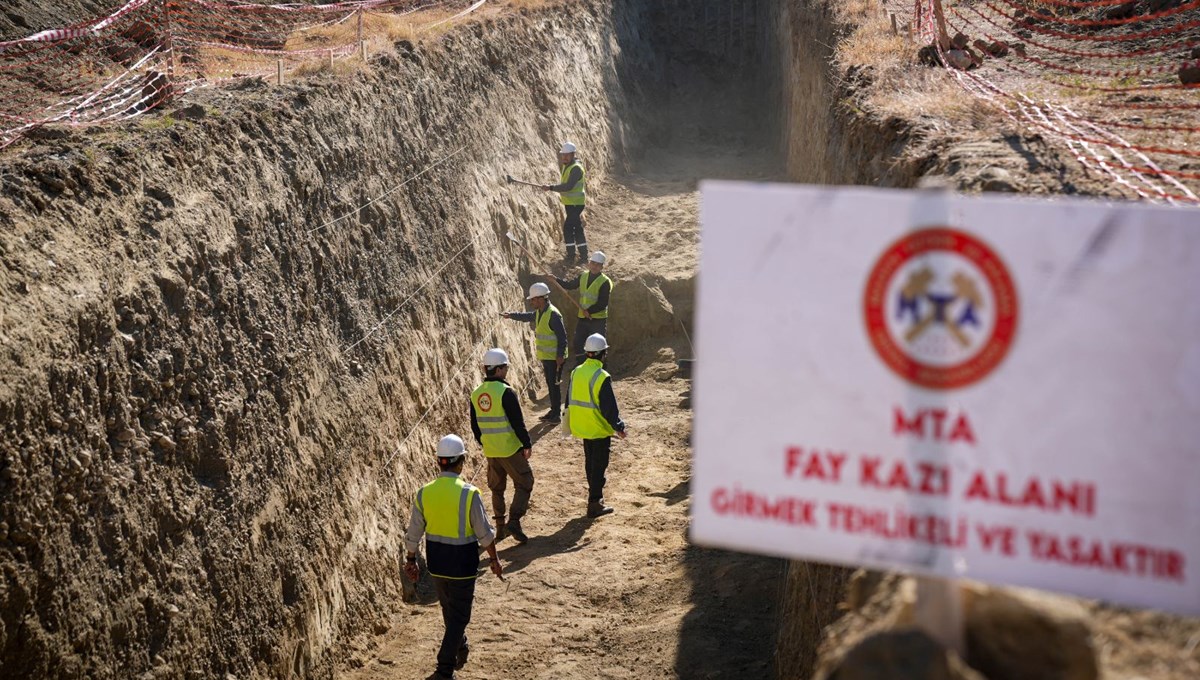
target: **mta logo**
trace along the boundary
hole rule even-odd
[[[964,348],[969,347],[971,341],[965,330],[969,328],[979,330],[981,326],[978,313],[985,305],[977,284],[967,273],[959,271],[952,274],[950,293],[934,289],[936,274],[927,266],[912,272],[899,292],[896,309],[896,319],[903,323],[906,319],[910,325],[904,335],[905,342],[912,344],[934,326],[941,326]]]

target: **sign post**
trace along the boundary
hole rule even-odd
[[[1200,234],[1194,213],[1177,209],[1080,201],[1046,202],[853,188],[775,186],[712,182],[702,186],[703,246],[697,317],[696,411],[692,538],[698,543],[798,559],[915,573],[919,580],[918,623],[951,648],[961,648],[961,612],[955,578],[1031,587],[1188,614],[1200,613],[1200,344]]]

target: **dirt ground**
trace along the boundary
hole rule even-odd
[[[470,636],[472,659],[459,675],[464,678],[763,678],[771,674],[778,595],[784,567],[783,561],[695,547],[687,541],[690,467],[690,381],[679,376],[673,359],[690,351],[681,330],[645,369],[620,357],[621,347],[614,347],[615,391],[630,434],[628,440],[615,440],[605,497],[616,513],[596,520],[585,518],[586,492],[580,442],[543,423],[530,432],[536,440],[532,461],[537,481],[524,527],[531,540],[523,546],[505,538],[498,547],[507,578],[503,583],[488,573],[479,579]],[[697,254],[698,216],[696,179],[724,159],[725,173],[755,178],[753,156],[724,158],[698,153],[683,157],[663,154],[647,164],[653,172],[633,173],[588,188],[595,198],[587,226],[589,243],[612,255],[617,297],[624,281],[643,274],[692,274]],[[441,614],[426,576],[418,589],[419,601],[395,616],[372,648],[358,650],[344,679],[424,678],[431,673],[442,630]],[[528,420],[545,412],[544,389],[538,381],[540,401],[523,404]],[[477,457],[464,474],[483,487],[482,474],[474,475]]]

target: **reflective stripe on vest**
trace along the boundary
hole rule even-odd
[[[473,498],[478,496],[479,490],[458,477],[441,476],[421,488],[417,493],[415,503],[425,519],[426,529],[426,556],[429,572],[435,576],[452,579],[470,579],[476,577],[478,569],[478,544],[470,518],[470,509]]]
[[[585,205],[586,199],[586,172],[581,163],[577,161],[563,168],[560,178],[560,184],[566,184],[573,168],[578,167],[581,174],[580,181],[570,190],[560,194],[560,200],[563,205]]]
[[[581,308],[578,314],[578,318],[586,318],[584,312],[598,301],[601,288],[607,282],[610,287],[610,296],[615,285],[609,277],[602,273],[596,276],[589,285],[584,286],[584,277],[591,276],[590,273],[581,275],[579,304]],[[591,314],[591,319],[605,319],[608,315],[607,306],[605,309]]]
[[[600,361],[595,359],[589,359],[572,371],[568,403],[570,428],[573,435],[582,439],[597,439],[612,436],[615,430],[601,414],[599,403],[599,393],[604,381],[610,377]]]
[[[509,386],[500,380],[489,380],[478,386],[471,395],[472,405],[481,434],[481,443],[486,457],[494,458],[510,456],[523,447],[503,409],[503,397]]]
[[[557,358],[558,338],[550,326],[550,321],[554,314],[559,314],[558,310],[551,304],[547,303],[547,308],[540,313],[535,312],[537,321],[535,327],[537,358],[541,360],[553,360]]]

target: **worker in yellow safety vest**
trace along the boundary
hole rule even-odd
[[[484,354],[485,379],[471,394],[470,420],[475,439],[482,446],[487,462],[487,482],[491,495],[499,540],[510,534],[521,544],[528,540],[521,526],[521,519],[526,514],[534,484],[534,476],[528,460],[532,452],[532,444],[516,392],[506,381],[509,364],[508,354],[499,348],[492,348]],[[508,478],[512,479],[515,487],[511,510],[511,518],[505,523],[506,509],[505,494]]]
[[[470,621],[481,546],[487,551],[492,572],[503,580],[503,571],[496,552],[493,529],[487,519],[478,489],[463,480],[461,474],[466,457],[463,440],[455,435],[448,435],[439,440],[436,456],[441,473],[436,479],[424,485],[416,494],[405,540],[407,555],[404,570],[410,580],[416,582],[420,575],[417,559],[422,534],[426,542],[426,564],[434,583],[444,620],[445,630],[437,656],[437,668],[433,678],[454,679],[454,670],[462,668],[468,659],[469,647],[465,631]]]
[[[550,409],[540,420],[555,423],[561,422],[560,410],[561,406],[561,391],[560,386],[561,374],[567,351],[567,339],[564,321],[560,312],[550,301],[550,289],[546,284],[538,282],[530,286],[528,299],[535,312],[501,312],[502,317],[522,322],[532,323],[534,327],[536,354],[542,366],[549,393]]]
[[[620,416],[609,373],[604,369],[603,364],[609,346],[604,336],[594,333],[585,340],[586,360],[572,371],[568,399],[569,423],[572,435],[583,440],[588,494],[587,517],[596,518],[614,511],[604,503],[603,491],[606,481],[605,473],[610,460],[611,438],[614,434],[622,439],[626,439],[626,427]]]
[[[588,246],[585,235],[582,217],[586,202],[586,172],[582,164],[576,159],[577,149],[574,143],[564,142],[558,155],[560,174],[560,183],[555,185],[543,185],[544,190],[558,192],[566,214],[563,226],[564,242],[566,251],[565,260],[569,263],[573,259],[578,248],[579,263],[586,261],[588,256]]]
[[[594,251],[589,259],[587,271],[569,280],[555,277],[556,281],[565,289],[579,289],[579,309],[572,350],[576,367],[584,361],[584,346],[585,339],[594,334],[607,335],[607,321],[609,314],[610,297],[615,284],[603,271],[608,258],[603,251]]]

